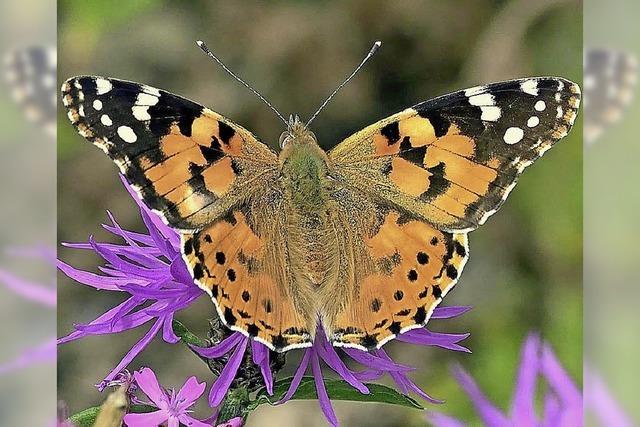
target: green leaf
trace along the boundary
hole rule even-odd
[[[175,334],[186,344],[193,345],[201,347],[204,347],[208,344],[190,331],[179,321],[174,319],[172,323],[172,327]]]
[[[389,387],[383,385],[370,383],[365,384],[371,393],[364,395],[343,380],[331,379],[325,379],[324,382],[329,396],[331,400],[385,403],[423,410],[425,408],[411,397],[404,395]],[[267,403],[272,405],[284,397],[291,383],[293,377],[289,377],[275,382],[273,392],[273,396],[269,396],[265,388],[263,388],[258,392],[255,400],[249,405],[248,410],[253,410],[262,404]],[[291,400],[313,400],[317,399],[314,378],[309,376],[303,377],[297,390],[294,394]]]
[[[73,415],[68,420],[76,427],[92,427],[100,411],[100,407],[91,407]],[[155,407],[147,405],[131,405],[128,412],[131,413],[144,413],[151,412],[157,410]]]

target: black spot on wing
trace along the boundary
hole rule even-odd
[[[444,162],[441,162],[436,165],[426,169],[431,175],[429,178],[429,188],[418,197],[420,201],[429,202],[446,191],[450,187],[451,183],[445,178],[445,170],[446,166]]]
[[[229,326],[234,326],[237,320],[237,319],[230,308],[229,307],[225,307],[224,312],[224,317],[225,323]]]
[[[436,137],[440,137],[446,134],[451,124],[451,122],[439,112],[439,111],[424,107],[424,102],[413,107],[418,113],[420,117],[428,119],[433,127],[434,131]]]
[[[426,320],[426,311],[424,307],[418,307],[416,313],[413,318],[416,324],[422,325]]]
[[[399,140],[400,136],[399,129],[399,125],[397,121],[388,124],[383,127],[379,132],[387,139],[388,145],[393,145]]]
[[[371,349],[375,349],[377,345],[378,341],[376,337],[372,335],[367,334],[361,339],[360,343],[361,345],[369,350]]]
[[[226,145],[228,145],[231,138],[235,135],[235,131],[233,128],[222,121],[218,122],[220,140]]]
[[[405,136],[402,141],[399,148],[400,148],[398,155],[402,158],[410,162],[419,166],[423,166],[424,158],[427,148],[427,146],[413,147],[410,142],[410,137]]]

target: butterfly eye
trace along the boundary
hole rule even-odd
[[[280,148],[284,148],[284,147],[289,141],[291,136],[289,132],[284,132],[280,135],[279,142]]]

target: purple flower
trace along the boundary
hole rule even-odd
[[[370,392],[363,382],[376,380],[387,374],[391,377],[400,392],[404,394],[415,393],[431,403],[441,403],[426,393],[411,380],[408,375],[414,368],[394,362],[382,348],[371,352],[348,348],[337,350],[329,343],[323,329],[319,327],[312,347],[306,349],[288,390],[279,403],[284,403],[292,398],[309,366],[314,377],[320,406],[327,420],[334,426],[340,425],[333,410],[324,382],[324,375],[322,371],[320,361],[324,362],[331,369],[342,379],[362,393],[366,394]],[[236,375],[248,346],[251,346],[253,360],[261,369],[268,393],[272,394],[273,380],[269,366],[269,351],[266,346],[250,339],[237,331],[215,346],[205,348],[193,347],[201,356],[213,359],[218,358],[232,352],[228,362],[209,392],[209,404],[213,407],[220,405]],[[399,336],[397,340],[408,343],[430,346],[438,346],[450,350],[468,352],[469,350],[458,343],[468,337],[468,334],[448,334],[431,332],[426,329],[415,329]],[[448,307],[435,309],[431,319],[445,319],[458,316],[469,310],[469,307]],[[352,370],[343,362],[338,351],[361,366],[360,370]]]
[[[111,224],[102,226],[108,231],[124,240],[123,244],[101,243],[90,237],[88,243],[65,244],[71,248],[93,250],[106,261],[106,266],[100,267],[101,275],[77,269],[59,260],[58,268],[69,277],[81,284],[97,289],[121,292],[125,297],[124,301],[87,324],[74,325],[75,331],[58,340],[59,345],[88,336],[118,333],[151,323],[150,328],[105,378],[99,386],[100,390],[120,372],[160,333],[165,342],[173,344],[180,341],[171,328],[175,313],[190,306],[195,300],[205,294],[194,283],[181,257],[179,249],[179,235],[165,224],[142,204],[129,186],[124,184],[138,205],[148,234],[139,233],[122,229],[109,212]]]
[[[158,411],[147,413],[132,413],[125,415],[124,420],[125,424],[130,427],[158,426],[167,421],[167,427],[178,427],[180,423],[187,426],[202,427],[210,427],[210,425],[192,417],[190,408],[204,392],[206,384],[198,382],[195,376],[190,377],[177,393],[173,390],[166,390],[160,385],[154,372],[149,368],[143,368],[133,374],[137,386],[151,401],[150,405],[157,407]]]
[[[454,375],[471,400],[483,424],[489,427],[507,427],[515,425],[526,427],[568,427],[582,425],[582,394],[562,367],[548,344],[542,342],[536,334],[530,334],[523,346],[519,371],[515,386],[515,390],[509,414],[504,412],[489,401],[469,374],[459,367],[454,370]],[[440,413],[431,413],[428,418],[435,427],[462,427],[467,426],[463,422]],[[548,385],[541,414],[537,414],[535,409],[536,385],[540,376]]]

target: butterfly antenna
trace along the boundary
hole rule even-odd
[[[288,125],[288,123],[280,112],[262,95],[255,89],[234,73],[207,47],[203,41],[198,40],[196,43],[200,49],[204,52],[221,66],[226,72],[243,85],[259,98],[261,100],[282,120],[285,125]]]
[[[330,101],[358,72],[365,64],[376,52],[382,45],[382,41],[376,41],[369,52],[361,62],[351,74],[334,90],[315,112],[307,122],[307,126],[311,123]]]

